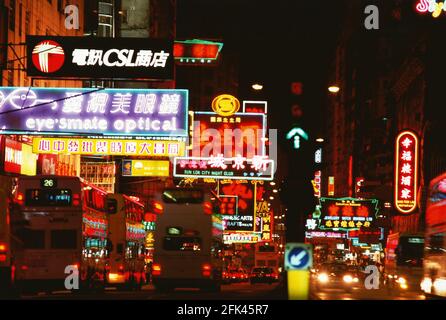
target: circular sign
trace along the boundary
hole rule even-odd
[[[212,107],[213,111],[222,116],[230,116],[237,112],[240,108],[240,104],[239,100],[235,97],[231,95],[225,94],[216,97],[212,102]]]
[[[60,44],[54,41],[50,40],[42,41],[35,46],[32,52],[32,60],[34,65],[40,72],[45,73],[53,73],[59,70],[63,65],[65,61],[65,53],[63,49]]]

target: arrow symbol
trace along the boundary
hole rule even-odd
[[[304,139],[308,141],[309,139],[308,135],[303,129],[299,128],[292,128],[287,134],[286,138],[289,140],[293,138],[294,136],[298,135]]]
[[[306,251],[301,251],[300,253],[296,255],[292,255],[290,258],[290,263],[295,266],[299,266],[301,264],[301,260],[306,256]]]

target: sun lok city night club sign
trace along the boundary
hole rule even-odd
[[[27,134],[79,134],[121,136],[148,136],[181,137],[188,136],[188,91],[177,89],[168,90],[158,89],[113,89],[69,88],[27,88],[5,87],[0,89],[0,127],[3,133],[10,133],[27,132]]]
[[[74,37],[38,36],[27,36],[26,40],[27,46],[27,76],[42,77],[65,77],[111,79],[140,79],[163,80],[172,80],[174,60],[173,53],[173,41],[169,40],[155,39],[121,38]]]
[[[395,147],[395,169],[394,192],[394,200],[396,209],[403,214],[409,214],[416,210],[417,206],[418,188],[418,138],[416,134],[409,130],[404,130],[397,135]]]

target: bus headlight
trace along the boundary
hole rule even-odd
[[[446,294],[446,279],[436,279],[433,284],[434,289],[437,294],[444,295]]]
[[[326,273],[322,273],[318,275],[318,278],[319,282],[325,283],[328,282],[329,278],[327,274]]]
[[[343,281],[347,283],[349,283],[353,282],[353,277],[349,275],[345,275],[343,278]]]
[[[432,290],[432,282],[431,278],[424,278],[421,283],[420,286],[423,292],[430,294]]]

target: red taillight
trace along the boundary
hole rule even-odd
[[[17,196],[17,202],[21,205],[23,205],[24,201],[24,195],[22,193],[18,193]]]
[[[6,254],[0,254],[0,262],[5,262],[7,257]]]
[[[28,270],[28,266],[24,265],[22,265],[20,269],[23,271],[24,271]]]
[[[152,269],[152,275],[157,276],[161,275],[161,265],[159,264],[153,264]]]
[[[73,203],[72,201],[73,206],[79,206],[80,204],[80,194],[75,193],[74,195],[73,193]]]
[[[210,277],[211,275],[211,269],[212,269],[210,264],[203,264],[202,269],[202,275],[205,277]]]
[[[119,265],[118,270],[118,272],[122,274],[123,272],[124,274],[124,266],[123,265]]]
[[[212,205],[210,202],[204,202],[203,206],[204,212],[204,213],[208,215],[212,215],[213,214]]]
[[[8,249],[8,247],[6,243],[0,243],[0,252],[6,252]]]

